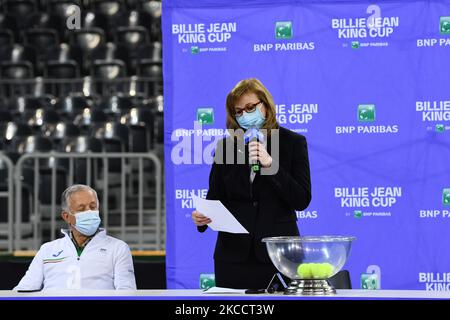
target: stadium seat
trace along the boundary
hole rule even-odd
[[[37,1],[31,0],[4,0],[4,8],[5,12],[15,17],[18,26],[22,31],[26,26],[26,19],[23,17],[28,17],[34,14],[37,10]]]
[[[63,152],[70,153],[84,153],[89,151],[96,152],[102,152],[102,144],[100,140],[94,137],[82,136],[77,136],[72,137],[68,136],[63,139],[63,140],[59,150]]]
[[[128,51],[122,46],[117,45],[112,42],[108,42],[97,47],[92,53],[91,57],[92,61],[98,60],[111,61],[116,60],[120,60],[126,63],[127,70],[131,65]]]
[[[10,112],[6,110],[0,109],[0,124],[7,123],[13,121],[13,118]]]
[[[4,29],[10,30],[15,38],[18,39],[20,34],[20,32],[17,26],[17,24],[14,16],[11,15],[6,13],[1,13],[0,11],[0,30],[6,30]]]
[[[136,74],[138,71],[138,65],[140,61],[144,61],[157,62],[162,63],[162,56],[161,43],[157,42],[151,42],[153,43],[148,43],[141,46],[137,48],[136,52],[133,56],[131,63],[132,68],[130,69]]]
[[[24,137],[32,135],[32,131],[30,127],[24,124],[13,122],[10,122],[6,123],[0,124],[0,139],[6,146],[10,145],[12,140],[16,137]]]
[[[29,89],[25,92],[35,97],[39,97],[42,101],[46,101],[51,104],[53,100],[54,102],[54,95],[46,92],[45,88],[46,80],[48,80],[40,76],[34,78],[32,82],[28,85]],[[19,93],[22,94],[24,93]]]
[[[31,195],[30,189],[25,185],[23,185],[22,190],[21,204],[22,206],[22,222],[25,223],[30,221],[31,203],[30,201]],[[8,216],[7,218],[8,210],[8,202],[6,198],[0,196],[0,223],[4,223],[8,221]],[[7,185],[5,179],[6,179],[7,171],[6,169],[2,169],[0,163],[0,192],[3,192],[7,191]]]
[[[52,168],[55,167],[56,195],[62,194],[62,192],[66,189],[67,185],[67,171],[60,165],[60,161],[59,161],[51,157],[46,161],[39,160],[40,164],[39,175],[40,178],[38,186],[39,186],[39,201],[41,205],[47,206],[51,205],[52,201],[52,192],[42,192],[42,190],[48,190],[52,188]],[[61,196],[55,196],[55,205],[59,207],[61,203]],[[49,214],[43,214],[43,221],[46,217],[48,219]]]
[[[47,92],[51,92],[57,96],[62,96],[67,95],[73,92],[74,84],[70,81],[73,79],[77,79],[79,76],[79,68],[77,62],[73,60],[62,61],[58,61],[50,60],[52,61],[47,61],[45,65],[44,76],[45,77],[53,81],[47,85]],[[55,81],[55,79],[61,79],[61,81]]]
[[[162,62],[162,46],[160,42],[152,42],[150,43],[145,45],[138,48],[137,54],[136,58],[139,60],[143,60],[155,62]]]
[[[12,141],[12,149],[20,154],[24,153],[45,152],[50,152],[52,149],[52,144],[51,140],[45,137],[32,135],[23,137],[16,135]]]
[[[92,55],[94,51],[105,43],[105,37],[104,32],[102,29],[95,27],[91,27],[78,30],[74,30],[70,32],[69,37],[70,41],[70,45],[73,51],[76,52],[82,56],[82,61],[81,70],[83,75],[86,75],[90,73],[92,65]]]
[[[157,80],[161,79],[162,75],[162,65],[160,62],[156,62],[149,60],[144,59],[146,60],[140,60],[138,63],[138,76],[153,78]]]
[[[81,7],[81,0],[49,0],[47,4],[47,11],[52,13],[59,17],[61,19],[65,21],[68,18],[74,14],[74,11],[72,7],[74,5]]]
[[[114,16],[121,13],[122,9],[122,4],[124,3],[120,0],[91,0],[91,6],[92,8],[95,12],[109,16]]]
[[[74,137],[65,137],[59,145],[58,151],[68,153],[75,153],[79,154],[83,153],[92,152],[98,153],[103,151],[102,141],[93,137],[83,136],[76,136]],[[78,183],[87,184],[87,160],[82,158],[78,158],[73,160],[72,165],[72,178],[74,183]],[[65,168],[68,173],[70,173],[70,161],[66,159],[59,161],[59,165]],[[94,169],[91,173],[91,181],[95,181],[98,174]],[[90,162],[91,166],[91,171],[95,166],[95,164],[99,162],[93,160]]]
[[[92,59],[95,60],[112,60],[117,59],[122,60],[124,61],[128,59],[128,52],[122,47],[118,47],[115,43],[111,42],[108,42],[96,48],[92,53]]]
[[[151,110],[144,107],[138,108],[133,108],[129,110],[129,112],[123,115],[120,120],[121,123],[127,125],[130,131],[130,135],[129,146],[130,152],[146,152],[153,149],[154,135],[154,116]]]
[[[29,126],[35,129],[39,129],[45,124],[52,124],[56,125],[60,121],[60,117],[58,113],[53,109],[47,109],[41,108],[36,110],[32,110],[25,112],[23,116],[24,122]]]
[[[124,8],[122,0],[91,0],[91,8],[96,15],[103,20],[105,24],[103,27],[106,33],[108,40],[113,40],[113,30],[117,27],[119,20]]]
[[[96,92],[97,92],[103,95],[108,95],[114,92],[120,92],[124,91],[121,88],[127,84],[129,80],[125,79],[126,75],[126,67],[124,62],[120,60],[114,60],[110,61],[106,60],[95,60],[92,67],[91,77],[95,80],[96,84]]]
[[[81,114],[77,115],[74,119],[74,124],[80,126],[84,129],[90,128],[93,124],[108,122],[108,118],[106,114],[105,114],[103,110],[95,109],[85,108]]]
[[[59,145],[61,141],[67,137],[75,137],[81,134],[80,128],[75,125],[71,123],[62,122],[52,123],[48,122],[43,124],[41,128],[42,135],[49,138],[53,141],[54,146]]]
[[[55,79],[73,79],[78,77],[80,73],[79,72],[78,65],[76,61],[70,60],[62,62],[61,61],[57,61],[51,60],[53,61],[47,61],[45,68],[44,76],[48,78]],[[73,89],[70,83],[60,83],[57,87],[55,94],[59,96],[67,95],[71,93]]]
[[[11,45],[0,46],[0,62],[3,61],[17,62],[28,61],[34,65],[36,63],[37,59],[34,49],[28,46],[24,46],[20,44],[15,44]]]
[[[52,157],[41,159],[38,160],[39,174],[39,181],[38,185],[39,191],[43,190],[47,190],[52,187],[52,168],[55,167],[56,178],[56,186],[57,194],[61,194],[67,184],[67,174],[63,167],[58,166],[58,161]],[[12,140],[12,149],[17,155],[26,154],[33,154],[39,152],[50,152],[53,148],[52,142],[49,138],[40,136],[29,136],[22,138],[18,137]],[[33,168],[35,163],[34,159],[27,159],[23,162],[22,173],[24,177],[24,182],[31,187],[32,195],[34,195],[34,185],[35,177]],[[50,192],[39,192],[39,200],[42,205],[50,205],[52,200]],[[56,204],[60,204],[60,197],[56,197]]]
[[[91,128],[90,132],[90,136],[94,137],[98,139],[102,142],[102,151],[109,153],[121,153],[128,152],[128,146],[129,132],[127,127],[121,124],[112,122],[107,122],[107,123],[96,125]],[[122,170],[122,164],[119,158],[108,159],[108,174],[113,173],[120,173]],[[105,163],[99,162],[99,172],[102,172],[104,164]]]
[[[149,37],[147,31],[144,27],[140,26],[136,26],[134,27],[118,27],[116,33],[116,42],[121,45],[125,47],[129,52],[132,57],[136,57],[136,50],[141,46],[145,45],[149,43]]]
[[[76,116],[82,113],[85,108],[91,109],[92,105],[92,101],[83,96],[72,96],[68,96],[57,99],[55,106],[55,110],[66,120],[73,121]]]
[[[24,96],[17,96],[9,99],[9,110],[15,114],[20,115],[27,111],[34,110],[51,107],[51,98],[43,96],[44,97]]]
[[[118,21],[117,25],[121,27],[135,27],[139,26],[144,27],[147,31],[149,34],[151,29],[151,24],[153,17],[148,13],[144,11],[141,11],[133,10],[131,11],[127,11],[121,14],[118,20]]]
[[[113,150],[115,151],[120,152],[127,152],[128,148],[129,140],[129,129],[124,125],[119,123],[111,122],[107,122],[105,123],[96,125],[91,129],[90,135],[98,139],[106,140],[110,140],[115,139],[119,140],[121,144],[121,148],[117,150],[118,149]],[[109,149],[105,145],[107,151],[114,151]]]
[[[44,152],[50,152],[52,149],[52,142],[47,138],[42,137],[38,135],[32,135],[34,134],[26,135],[19,135],[17,131],[14,135],[7,149],[8,150],[7,154],[15,164],[21,155],[29,153]],[[34,165],[34,161],[30,159],[26,159],[24,165]],[[44,162],[39,163],[44,165]]]
[[[148,127],[137,125],[129,125],[130,135],[129,148],[129,152],[133,152],[142,153],[150,151],[153,149],[152,128],[154,127]]]
[[[154,124],[154,116],[152,111],[148,108],[144,106],[139,106],[141,107],[136,107],[132,108],[120,118],[120,123],[128,125],[145,126],[153,126]]]
[[[110,28],[114,29],[117,25],[108,25],[108,21],[106,16],[102,15],[102,14],[91,11],[84,10],[82,13],[81,24],[82,28],[94,28],[96,27],[101,29],[105,32],[108,33]]]
[[[139,0],[140,2],[140,8],[145,11],[152,15],[152,17],[156,18],[160,18],[162,13],[162,5],[161,1],[151,0]]]
[[[111,80],[122,77],[126,76],[126,70],[125,63],[120,60],[95,60],[93,64],[91,76],[99,80]]]
[[[138,76],[145,78],[145,83],[148,87],[147,90],[151,95],[155,95],[162,94],[163,89],[162,74],[162,67],[161,63],[157,62],[153,62],[148,60],[140,60],[138,63],[137,70]]]
[[[148,13],[152,16],[151,25],[151,30],[150,37],[151,41],[162,41],[161,22],[162,5],[161,1],[149,0],[140,0],[140,7],[143,11]]]
[[[76,61],[70,60],[64,62],[52,60],[53,61],[47,61],[44,76],[49,78],[66,79],[72,79],[78,77],[79,75],[78,65]]]
[[[140,4],[140,0],[125,0],[125,2],[127,9],[132,10],[138,9]]]
[[[24,40],[26,44],[34,48],[38,54],[38,57],[41,58],[45,57],[45,52],[50,48],[57,45],[59,42],[59,37],[57,31],[53,29],[44,28],[40,29],[36,28],[37,29],[32,29],[24,31]]]
[[[6,29],[0,29],[0,46],[9,46],[13,44],[14,42],[14,36],[12,30]]]
[[[36,28],[41,29],[51,29],[56,30],[59,34],[60,39],[64,34],[63,32],[66,26],[65,27],[64,20],[60,16],[45,12],[37,12],[30,17],[25,17],[27,20],[27,24],[26,29],[32,29]]]
[[[22,61],[20,62],[2,62],[0,66],[0,78],[21,80],[19,79],[29,79],[33,77],[34,73],[33,64],[28,61]]]
[[[45,61],[55,60],[58,61],[67,61],[72,60],[76,61],[80,66],[83,58],[81,49],[77,47],[71,46],[66,43],[60,43],[55,46],[50,47],[46,52],[46,56],[44,58]]]
[[[119,47],[124,48],[124,51],[128,52],[129,59],[128,63],[128,67],[131,68],[130,72],[135,73],[136,67],[136,61],[140,47],[145,46],[149,43],[149,38],[147,30],[141,26],[137,26],[135,27],[121,27],[117,28],[115,35],[115,40]]]
[[[163,97],[162,95],[158,95],[153,99],[152,103],[154,104],[155,108],[155,136],[156,142],[161,145],[164,141],[164,110]]]
[[[113,95],[113,96],[106,97],[100,102],[99,107],[107,113],[107,114],[112,115],[119,115],[119,116],[124,113],[131,109],[135,104],[130,97]]]
[[[71,35],[70,40],[72,45],[78,46],[82,51],[85,54],[90,57],[91,52],[99,46],[104,43],[104,31],[99,28],[94,27],[90,28],[87,28],[76,30],[71,31]]]
[[[4,83],[0,88],[0,95],[9,96],[16,94],[20,94],[24,92],[24,88],[26,85],[21,82],[17,82],[16,80],[25,79],[31,79],[34,75],[34,66],[37,60],[35,52],[32,48],[18,44],[0,46],[0,78],[10,79],[14,81],[13,83]],[[32,84],[29,81],[28,84]]]
[[[6,109],[8,104],[8,102],[6,98],[1,96],[0,97],[0,110],[2,109]]]

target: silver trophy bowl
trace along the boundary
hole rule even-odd
[[[326,281],[341,270],[345,264],[351,248],[352,241],[356,239],[355,237],[339,236],[307,236],[301,237],[285,236],[283,237],[271,237],[263,238],[262,242],[266,243],[268,253],[272,262],[279,272],[292,280],[284,294],[290,295],[333,295],[337,291]]]

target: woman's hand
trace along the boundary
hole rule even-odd
[[[198,226],[202,226],[208,224],[212,222],[211,219],[205,216],[199,212],[195,210],[192,213],[192,219],[195,225],[196,224]]]
[[[262,167],[267,168],[271,166],[272,162],[272,158],[268,153],[265,148],[265,146],[261,143],[257,141],[251,141],[249,144],[249,153],[250,161],[259,161]]]

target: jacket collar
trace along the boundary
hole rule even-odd
[[[99,228],[98,231],[91,237],[93,238],[95,237],[102,238],[106,237],[106,230],[103,228]],[[64,234],[65,238],[68,238],[71,242],[70,233],[70,229],[60,229],[61,233]]]

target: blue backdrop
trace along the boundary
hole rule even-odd
[[[225,97],[239,79],[258,77],[274,96],[279,124],[306,136],[309,144],[313,200],[305,212],[297,212],[301,235],[351,235],[357,237],[345,268],[351,271],[353,287],[359,288],[361,274],[376,271],[382,289],[450,290],[450,255],[448,251],[450,214],[450,1],[329,1],[325,0],[293,1],[246,1],[164,0],[163,5],[163,29],[167,238],[167,288],[198,288],[200,273],[213,273],[213,251],[217,234],[212,230],[199,234],[190,219],[192,208],[191,191],[205,198],[208,187],[211,155],[215,142],[223,135],[225,127]]]

